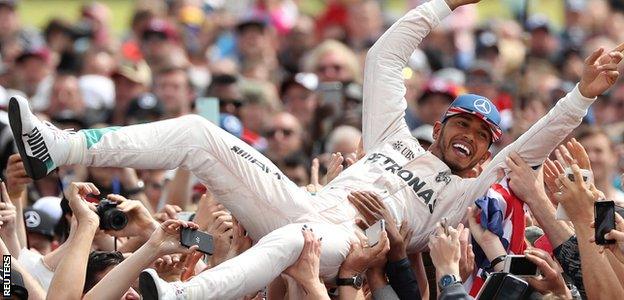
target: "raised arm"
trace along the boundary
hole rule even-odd
[[[78,299],[81,297],[86,277],[86,270],[88,258],[94,236],[99,224],[99,219],[95,211],[93,204],[88,204],[84,198],[87,194],[100,194],[97,189],[92,183],[71,183],[65,192],[66,197],[78,223],[74,238],[68,246],[71,250],[71,254],[64,256],[56,269],[48,290],[55,292],[48,295],[48,299]]]
[[[624,56],[624,43],[608,53],[604,53],[604,49],[600,48],[586,59],[581,80],[577,86],[563,98],[543,117],[526,132],[496,155],[486,167],[479,177],[474,181],[466,195],[470,199],[475,199],[483,194],[496,179],[498,170],[506,167],[505,160],[511,152],[516,152],[525,162],[531,166],[541,165],[547,157],[560,142],[581,123],[582,119],[586,114],[589,107],[597,97],[613,86],[619,77],[618,66]]]
[[[432,0],[410,11],[383,34],[369,51],[366,58],[363,91],[363,126],[362,124],[364,150],[368,151],[389,137],[407,138],[411,137],[408,127],[404,120],[404,111],[408,107],[404,97],[406,89],[403,80],[402,71],[411,55],[421,42],[424,37],[445,17],[456,7],[465,4],[479,2],[476,0]]]

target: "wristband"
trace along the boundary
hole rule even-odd
[[[489,270],[493,270],[494,267],[498,264],[504,261],[507,255],[505,254],[503,255],[501,255],[493,259],[490,263]]]

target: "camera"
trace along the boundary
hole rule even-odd
[[[96,206],[98,215],[100,220],[100,229],[107,230],[122,230],[126,226],[128,222],[128,218],[126,214],[117,208],[118,203],[111,201],[107,199],[101,199],[98,205]]]

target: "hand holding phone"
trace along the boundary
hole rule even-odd
[[[386,220],[382,219],[381,220],[377,222],[365,230],[365,234],[368,240],[368,244],[370,247],[374,247],[379,241],[381,236],[382,231],[385,231],[385,221]]]
[[[594,203],[595,231],[595,241],[597,245],[615,244],[615,240],[608,240],[603,237],[608,233],[615,228],[615,206],[614,201],[599,201]]]
[[[213,236],[205,232],[195,229],[186,227],[181,229],[180,234],[180,244],[188,248],[194,245],[199,246],[197,250],[206,254],[211,255],[214,253],[214,241]]]
[[[559,203],[557,206],[556,215],[556,220],[570,221],[570,219],[567,214],[563,206]],[[580,169],[580,172],[584,182],[589,184],[593,182],[593,175],[591,171],[586,169]],[[566,167],[565,170],[565,175],[570,181],[574,182],[576,179],[572,170],[570,167]]]
[[[505,259],[504,272],[512,274],[521,277],[528,277],[539,276],[540,273],[537,265],[528,259],[527,259],[525,255],[507,255]]]

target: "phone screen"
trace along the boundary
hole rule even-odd
[[[520,279],[510,275],[507,275],[503,280],[496,296],[494,299],[521,299],[525,292],[528,287],[528,283]]]
[[[366,229],[365,233],[368,240],[368,245],[371,247],[375,246],[379,241],[380,236],[382,231],[385,230],[385,220],[382,219],[371,226],[367,229]]]
[[[538,270],[537,266],[533,262],[529,260],[524,256],[512,256],[508,257],[509,262],[505,263],[508,265],[508,271],[506,265],[506,271],[511,274],[521,276],[535,276],[538,274]]]
[[[615,229],[615,206],[613,201],[599,201],[595,203],[595,234],[596,244],[601,245],[608,244],[612,244],[616,242],[613,240],[605,240],[604,235],[614,229]]]
[[[196,109],[198,114],[210,121],[214,124],[219,125],[220,121],[219,116],[220,111],[218,98],[212,97],[204,97],[196,99]]]
[[[206,254],[212,255],[214,252],[214,244],[212,235],[195,229],[187,228],[182,228],[180,232],[180,242],[184,247],[190,247],[194,245],[198,245],[198,250]]]

